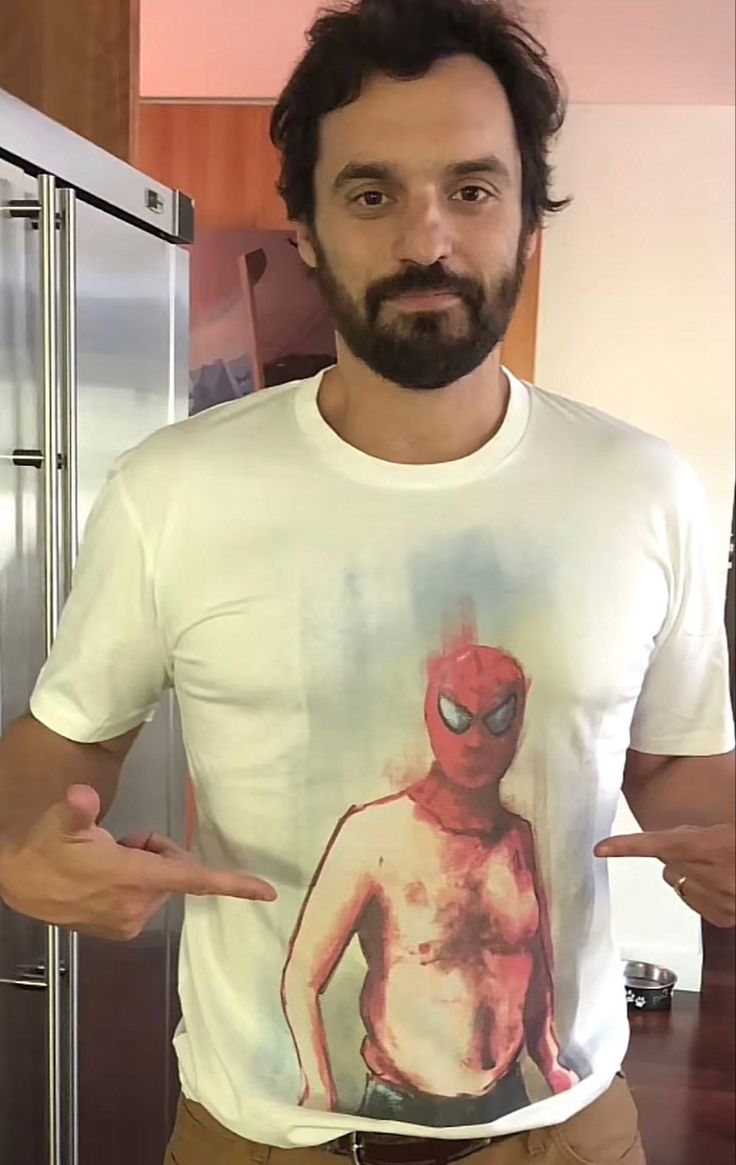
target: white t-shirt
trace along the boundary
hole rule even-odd
[[[238,401],[159,432],[120,461],[93,513],[54,651],[32,699],[33,714],[56,732],[83,743],[115,737],[150,717],[167,685],[176,690],[197,803],[196,853],[209,865],[251,871],[276,885],[277,903],[188,899],[179,972],[183,1018],[176,1040],[184,1092],[237,1134],[277,1146],[316,1144],[358,1129],[451,1138],[512,1133],[565,1121],[605,1091],[626,1054],[628,1031],[620,961],[612,940],[606,863],[593,858],[593,845],[611,832],[627,748],[663,755],[708,755],[733,747],[721,595],[711,572],[704,495],[691,472],[667,445],[588,408],[526,385],[510,375],[511,403],[500,432],[478,453],[455,462],[423,467],[381,463],[341,441],[317,409],[320,377]]]

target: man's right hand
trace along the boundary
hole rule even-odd
[[[0,896],[12,909],[46,923],[63,926],[104,939],[127,941],[139,936],[146,923],[172,894],[223,896],[262,901],[274,901],[277,892],[261,879],[234,872],[210,870],[174,842],[153,833],[117,842],[109,832],[97,825],[101,801],[96,791],[89,785],[72,785],[68,790],[64,801],[49,808],[21,839],[7,840],[0,849]]]

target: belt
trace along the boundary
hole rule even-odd
[[[510,1140],[515,1134],[500,1137],[469,1140],[448,1140],[353,1133],[327,1144],[322,1147],[331,1154],[349,1158],[356,1165],[451,1165],[476,1153]]]

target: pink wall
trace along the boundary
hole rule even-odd
[[[553,58],[563,68],[573,102],[595,104],[714,105],[734,103],[734,0],[546,0],[542,0],[542,34]]]
[[[732,104],[734,100],[734,0],[522,0],[568,82],[572,101],[583,103],[644,104]],[[278,92],[304,45],[304,32],[320,5],[317,0],[141,0],[141,92],[148,98],[272,99]]]
[[[304,48],[304,33],[320,5],[318,0],[141,0],[141,95],[145,97],[272,99],[279,91]]]

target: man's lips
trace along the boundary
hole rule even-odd
[[[402,293],[392,298],[391,302],[403,310],[410,311],[432,311],[444,310],[455,305],[460,301],[460,297],[457,293],[449,291],[434,291],[430,292],[416,292]]]

